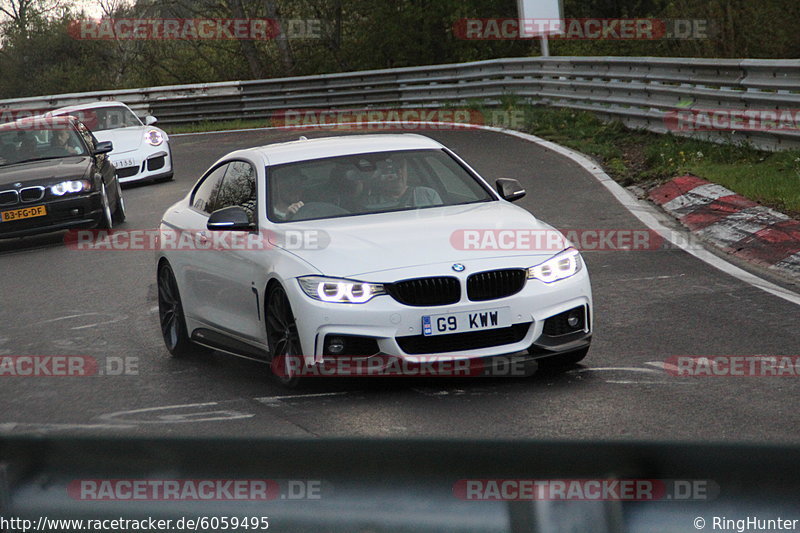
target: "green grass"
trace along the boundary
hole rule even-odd
[[[267,127],[271,125],[269,119],[264,119],[258,120],[254,119],[246,120],[236,119],[238,120],[220,121],[208,121],[169,126],[164,126],[163,129],[169,134],[200,133],[200,132],[244,129]]]
[[[745,145],[719,144],[670,135],[663,135],[640,130],[630,130],[618,121],[604,122],[591,113],[566,109],[520,104],[516,97],[509,95],[500,99],[500,107],[485,108],[477,102],[470,102],[466,107],[483,112],[484,117],[491,117],[493,111],[516,112],[525,119],[516,128],[566,146],[592,156],[600,162],[612,178],[626,186],[634,184],[652,185],[681,175],[692,174],[724,186],[744,196],[796,217],[800,216],[800,151],[764,152]],[[195,123],[165,128],[168,133],[193,133],[206,131],[255,128],[269,126],[269,119]]]
[[[658,183],[680,175],[691,174],[722,185],[746,197],[795,216],[800,215],[800,150],[773,152],[760,151],[748,145],[720,144],[681,137],[628,129],[618,121],[604,122],[588,112],[537,106],[517,106],[525,112],[524,130],[595,157],[615,180],[624,185]]]

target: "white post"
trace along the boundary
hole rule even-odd
[[[544,57],[548,57],[550,56],[549,49],[549,42],[546,34],[542,34],[540,37],[541,41],[541,55]]]

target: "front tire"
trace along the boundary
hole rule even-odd
[[[101,229],[112,229],[114,223],[112,213],[105,183],[101,183],[101,208],[102,206],[101,217],[98,226]]]
[[[170,265],[165,262],[159,268],[157,277],[159,312],[159,319],[163,338],[167,349],[173,357],[180,358],[195,354],[204,354],[212,351],[191,341],[187,332],[185,318],[176,279]]]
[[[116,225],[122,224],[126,219],[125,205],[122,192],[121,186],[117,178],[116,182],[117,194],[117,199],[115,203],[115,207],[113,213],[113,223]]]
[[[266,307],[266,323],[267,335],[270,351],[270,367],[273,377],[285,387],[294,388],[300,383],[299,368],[304,361],[295,319],[286,293],[282,286],[275,284],[268,292]]]

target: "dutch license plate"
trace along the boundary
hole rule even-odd
[[[46,208],[44,205],[24,208],[14,210],[4,211],[0,213],[1,221],[6,222],[42,216],[47,215]]]
[[[498,308],[433,315],[423,315],[422,320],[423,335],[428,336],[486,330],[507,327],[511,326],[511,312],[509,307]]]

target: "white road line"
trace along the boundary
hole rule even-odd
[[[256,415],[249,413],[243,413],[238,411],[228,410],[214,410],[212,411],[204,411],[162,415],[156,420],[131,420],[121,419],[121,423],[146,424],[160,424],[183,423],[217,421],[250,418]],[[118,417],[148,413],[159,411],[165,411],[198,407],[210,407],[219,406],[221,402],[206,402],[200,403],[182,404],[147,408],[132,410],[119,411],[102,415],[99,418],[106,421],[113,421]]]
[[[89,316],[98,315],[101,313],[92,312],[87,313],[82,313],[64,316],[52,319],[50,319],[38,322],[35,324],[45,324],[65,320],[75,318]]]
[[[450,394],[450,392],[445,390],[437,390],[431,389],[429,390],[416,388],[412,388],[413,391],[426,396],[433,397],[446,396]]]
[[[660,374],[660,372],[648,368],[634,367],[588,367],[584,368],[581,368],[568,371],[568,372],[573,373],[577,373],[599,371],[627,371],[645,373],[656,373]]]
[[[654,276],[635,278],[626,278],[619,280],[624,282],[632,281],[651,280],[668,279],[672,279],[685,276],[686,275],[682,273],[675,275],[664,275]]]
[[[128,319],[127,315],[119,315],[118,317],[108,320],[90,324],[79,326],[71,327],[70,330],[79,330],[96,327],[102,325],[106,325],[119,322]]]
[[[70,330],[80,330],[119,322],[128,318],[128,316],[123,314],[121,315],[111,315],[106,313],[90,312],[85,313],[74,314],[46,320],[35,323],[38,324],[47,324],[77,318],[99,316],[113,316],[111,319],[85,325],[71,327]]]
[[[660,361],[653,361],[644,363],[646,365],[657,367],[669,372],[678,373],[678,368],[674,365]]]
[[[277,403],[286,400],[301,399],[323,397],[340,396],[352,393],[354,391],[342,391],[340,392],[319,393],[295,395],[287,395],[252,398],[256,401],[267,404],[272,403]]]
[[[673,230],[661,223],[654,214],[655,209],[639,201],[628,191],[616,182],[600,167],[584,155],[557,144],[533,135],[503,128],[490,126],[456,123],[413,121],[402,121],[406,124],[446,126],[460,127],[466,131],[470,129],[498,132],[532,142],[570,159],[579,165],[602,184],[617,200],[624,207],[649,228],[660,233],[677,247],[709,265],[748,284],[792,303],[800,306],[800,295],[777,285],[732,264],[718,256],[702,248],[695,249],[689,245],[690,240],[673,236]],[[261,131],[297,130],[296,126],[251,128],[236,130],[228,130],[171,135],[171,137]],[[336,123],[341,126],[354,125],[366,126],[373,125],[384,125],[392,121],[376,121],[355,123]]]
[[[13,432],[36,431],[40,432],[66,430],[81,429],[126,429],[135,428],[135,425],[117,424],[91,424],[69,423],[40,423],[18,422],[5,422],[0,424],[0,434]]]

